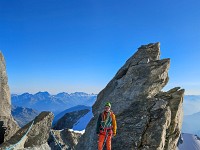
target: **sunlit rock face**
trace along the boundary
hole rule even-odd
[[[3,122],[3,127],[7,128],[6,129],[4,136],[4,141],[8,140],[12,135],[14,135],[19,128],[17,124],[14,120],[12,116],[11,115],[11,105],[10,96],[10,92],[8,84],[8,77],[7,77],[5,61],[2,53],[0,51],[0,121]]]

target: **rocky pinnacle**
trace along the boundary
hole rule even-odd
[[[0,121],[4,122],[3,123],[3,126],[7,128],[4,137],[4,141],[8,140],[11,136],[15,134],[15,133],[19,128],[17,124],[14,120],[12,116],[11,115],[11,107],[10,92],[8,84],[8,79],[6,71],[6,67],[4,58],[1,52],[0,53]]]
[[[155,149],[159,150],[166,149],[175,150],[179,135],[182,123],[182,115],[183,113],[182,106],[184,90],[179,88],[175,88],[167,92],[161,92],[162,88],[166,85],[169,79],[168,74],[170,63],[170,59],[164,59],[160,60],[160,44],[157,43],[150,44],[141,46],[135,54],[127,60],[125,64],[121,67],[114,77],[98,95],[95,103],[92,108],[94,116],[89,123],[84,134],[81,138],[76,148],[78,150],[80,149],[85,150],[96,150],[97,148],[96,124],[99,113],[101,113],[104,107],[105,102],[109,101],[112,105],[112,109],[116,115],[118,127],[116,137],[113,138],[112,147],[116,150],[120,150],[124,149],[129,150],[140,150]]]

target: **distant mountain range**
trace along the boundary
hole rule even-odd
[[[80,105],[91,106],[93,105],[96,100],[97,95],[95,94],[89,94],[82,92],[77,92],[69,94],[64,92],[60,93],[56,95],[51,95],[47,92],[39,92],[35,94],[33,94],[25,93],[20,95],[14,94],[11,95],[11,99],[12,105],[17,106],[29,108],[31,108],[40,112],[43,111],[52,111],[55,115],[62,111],[63,111],[74,106]]]
[[[39,115],[39,112],[29,108],[20,107],[16,106],[12,106],[12,112],[11,110],[12,115],[20,127],[22,127],[31,121],[37,116]]]

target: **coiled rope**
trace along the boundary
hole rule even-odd
[[[8,148],[5,149],[7,150],[11,150],[15,148],[15,146],[17,146],[25,137],[29,132],[31,129],[33,125],[34,121],[34,119],[31,125],[25,134],[19,141],[20,142],[15,143],[17,144],[12,145]]]

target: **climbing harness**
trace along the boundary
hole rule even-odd
[[[58,140],[56,139],[53,132],[52,131],[51,129],[50,131],[51,135],[53,136],[54,140],[59,146],[61,150],[62,150],[62,148],[59,142],[60,141],[56,141]]]
[[[107,117],[105,121],[104,129],[106,125],[106,128],[108,124],[107,124],[110,117],[110,112],[108,112]]]
[[[13,145],[12,145],[8,148],[5,149],[7,150],[11,150],[15,148],[25,137],[29,132],[31,129],[33,125],[34,121],[34,119],[31,125],[25,134],[20,140],[20,141]]]

